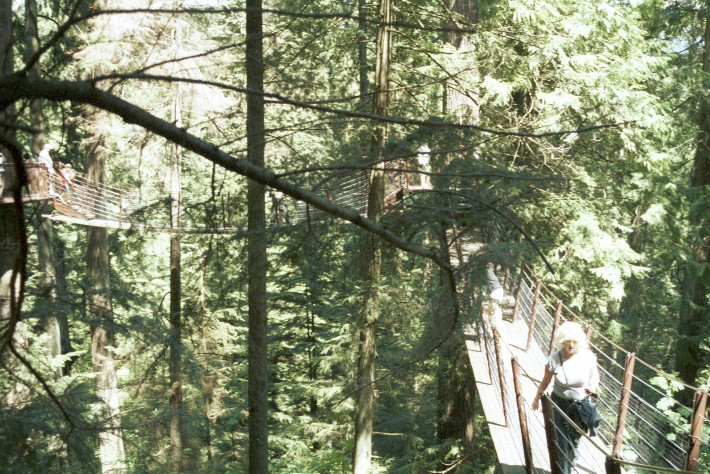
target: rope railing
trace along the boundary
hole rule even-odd
[[[707,434],[708,420],[706,414],[707,392],[697,391],[695,411],[680,406],[678,416],[682,416],[684,411],[694,413],[692,419],[686,419],[688,427],[671,418],[654,404],[667,396],[633,369],[637,357],[596,332],[590,347],[597,356],[600,368],[600,390],[601,396],[598,406],[603,418],[599,431],[599,440],[608,447],[612,447],[612,463],[635,463],[643,469],[655,469],[674,471],[708,469],[699,453],[708,451],[708,442],[702,438],[703,426]],[[522,318],[529,329],[528,341],[534,340],[543,351],[547,352],[554,337],[557,317],[561,320],[573,319],[584,322],[555,298],[549,290],[537,280],[527,268],[523,268],[519,275],[513,319]],[[612,356],[603,351],[598,340],[627,358],[627,365],[623,366]],[[634,390],[634,384],[643,388],[644,393],[656,393],[651,402]],[[664,372],[644,362],[644,367],[659,376],[667,376]],[[615,427],[611,420],[616,420]]]

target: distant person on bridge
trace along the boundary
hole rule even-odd
[[[558,349],[547,360],[544,375],[532,404],[532,409],[537,410],[540,404],[540,398],[554,377],[554,382],[551,400],[572,419],[577,419],[575,409],[580,406],[577,401],[589,402],[589,397],[596,398],[600,380],[596,357],[589,347],[585,332],[579,324],[574,322],[565,322],[558,329],[556,335],[556,345]],[[571,426],[558,411],[554,410],[555,425],[557,433],[558,465],[562,474],[570,474],[575,461],[579,456],[578,448],[581,435],[575,427]],[[595,418],[597,426],[599,420]]]
[[[53,150],[52,144],[46,143],[38,155],[38,160],[40,164],[44,164],[50,173],[54,173],[54,166],[53,161],[50,155],[50,150]]]
[[[430,158],[430,153],[431,151],[427,144],[424,144],[418,148],[417,153],[417,162],[420,172],[420,184],[422,188],[431,188],[431,178],[429,173],[431,173]]]
[[[47,170],[46,175],[48,182],[48,186],[49,194],[52,195],[54,194],[54,177],[55,171],[53,161],[50,155],[50,150],[54,149],[51,144],[46,143],[38,155],[38,161],[41,167],[43,165]]]

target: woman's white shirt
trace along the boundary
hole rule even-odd
[[[591,350],[582,347],[577,354],[565,360],[563,358],[560,351],[554,353],[547,359],[546,368],[554,374],[553,392],[564,399],[581,400],[588,396],[585,392],[585,387],[591,387],[595,389],[598,384],[599,376],[597,366],[597,358]]]

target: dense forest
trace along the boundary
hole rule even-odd
[[[495,456],[477,403],[461,328],[480,319],[488,268],[498,269],[501,279],[526,263],[564,300],[604,335],[691,386],[710,388],[710,264],[710,0],[337,0],[0,0],[0,151],[3,155],[0,221],[0,463],[5,473],[150,473],[494,472]],[[27,198],[28,169],[48,143],[55,165],[68,164],[90,180],[131,195],[130,230],[52,220],[53,200]],[[388,170],[397,170],[427,190],[388,197]],[[362,203],[347,200],[353,176],[363,176]],[[474,243],[477,250],[451,261],[460,242]],[[692,394],[664,387],[685,406]],[[416,164],[425,144],[430,165]]]

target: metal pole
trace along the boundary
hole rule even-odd
[[[552,402],[546,394],[542,394],[542,405],[545,430],[551,470],[551,474],[562,474],[558,462],[558,455],[556,426],[554,419],[554,409],[552,405]]]
[[[623,379],[623,383],[621,396],[619,404],[619,408],[616,431],[614,437],[612,451],[612,457],[618,459],[620,456],[621,447],[623,443],[623,434],[625,427],[633,379],[633,375],[635,363],[635,353],[628,353],[627,355],[625,369]]]
[[[555,339],[557,328],[559,327],[559,323],[561,316],[563,305],[562,301],[558,299],[556,306],[553,323],[551,336],[550,337],[550,342],[548,356],[550,356],[555,350]]]
[[[533,473],[533,461],[528,428],[525,405],[522,388],[520,381],[520,367],[517,358],[513,357],[511,362],[512,362],[513,379],[516,398],[516,402],[518,411],[525,463],[526,473],[531,474]]]
[[[695,395],[695,399],[691,429],[689,447],[687,456],[685,469],[688,471],[696,471],[700,452],[703,432],[704,418],[707,407],[708,393],[701,391],[697,391]]]
[[[505,386],[505,378],[500,345],[500,336],[497,328],[493,327],[493,335],[499,380],[504,418],[504,426],[508,428],[509,419]]]
[[[532,338],[536,320],[536,316],[537,306],[539,302],[539,296],[542,284],[542,281],[538,279],[536,284],[531,311],[529,329],[525,350],[526,352],[529,348]]]

